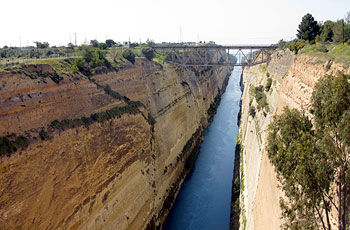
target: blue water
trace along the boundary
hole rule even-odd
[[[163,228],[166,230],[207,230],[222,230],[229,229],[230,217],[230,210],[232,183],[236,137],[238,132],[237,122],[237,118],[241,93],[239,83],[241,68],[236,68],[230,77],[226,91],[222,96],[221,102],[213,121],[209,128],[204,131],[204,140],[200,148],[200,152],[194,166],[193,170],[183,184],[178,196]]]

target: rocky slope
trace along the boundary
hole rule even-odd
[[[57,81],[57,72],[49,65],[28,66],[23,72],[0,72],[0,133],[2,144],[1,151],[6,152],[5,145],[14,152],[0,156],[0,229],[154,229],[161,226],[172,204],[196,153],[194,149],[201,141],[201,132],[208,124],[220,96],[224,92],[230,72],[228,67],[189,69],[182,69],[167,64],[163,66],[145,59],[137,59],[134,65],[130,64],[118,71],[105,71],[87,78],[81,74],[65,74]],[[25,142],[16,142],[24,138]]]
[[[241,186],[241,191],[240,202],[241,208],[240,223],[240,229],[280,229],[281,221],[281,211],[279,205],[279,198],[284,195],[278,187],[278,183],[274,169],[270,163],[267,154],[266,146],[267,142],[267,128],[272,119],[273,115],[281,113],[284,107],[295,108],[303,110],[310,116],[309,110],[311,101],[311,96],[316,82],[326,74],[335,74],[339,71],[350,74],[350,70],[340,63],[334,63],[330,60],[320,57],[311,56],[304,54],[296,56],[288,50],[283,51],[277,51],[272,55],[271,60],[268,65],[259,65],[245,69],[243,75],[244,91],[242,95],[242,112],[239,136],[241,143]],[[268,106],[263,108],[258,109],[259,105],[258,101],[254,95],[254,90],[261,85],[265,87],[269,78],[272,78],[272,85],[268,92],[264,89]]]

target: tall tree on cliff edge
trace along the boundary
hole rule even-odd
[[[300,40],[301,39],[308,41],[313,41],[315,38],[320,32],[320,27],[317,22],[313,17],[311,14],[307,13],[305,16],[304,15],[300,24],[299,24],[297,36]]]
[[[268,148],[269,159],[274,166],[286,198],[281,200],[282,215],[285,220],[284,229],[331,229],[330,212],[337,212],[339,230],[348,230],[350,194],[350,170],[349,166],[350,156],[350,76],[340,74],[336,76],[326,76],[316,84],[312,97],[312,112],[314,116],[314,125],[309,118],[295,109],[291,110],[286,109],[280,116],[276,116],[269,127]]]

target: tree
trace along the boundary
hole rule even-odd
[[[337,76],[327,75],[324,79],[316,84],[316,89],[312,95],[313,105],[313,112],[317,126],[318,134],[320,138],[320,144],[327,154],[328,166],[336,169],[333,175],[336,193],[338,198],[338,204],[333,206],[337,209],[338,215],[338,221],[339,229],[343,230],[347,229],[346,223],[349,213],[349,209],[348,205],[350,201],[350,167],[349,163],[350,157],[350,88],[349,75],[340,74]]]
[[[314,114],[315,126],[308,117],[296,110],[285,109],[281,115],[275,117],[269,128],[268,145],[268,153],[270,161],[275,167],[280,182],[287,199],[281,199],[282,216],[286,220],[284,227],[288,229],[331,229],[330,219],[329,217],[331,209],[336,211],[338,216],[338,230],[347,230],[347,217],[349,213],[350,191],[350,172],[349,168],[350,150],[350,87],[349,76],[341,74],[337,76],[326,76],[316,84],[312,97],[312,113]]]
[[[68,43],[67,46],[67,48],[73,50],[74,48],[74,44],[70,43]]]
[[[108,45],[105,43],[99,43],[98,46],[99,49],[104,50],[108,48]]]
[[[154,40],[148,38],[146,41],[147,45],[151,47],[155,45],[155,44]]]
[[[308,41],[313,41],[320,31],[320,27],[317,22],[313,17],[312,15],[308,13],[304,16],[303,17],[301,23],[299,24],[297,36],[300,40],[301,39]]]
[[[333,34],[334,23],[333,21],[327,20],[323,25],[321,31],[320,38],[322,42],[331,42],[333,41],[333,37],[334,33]]]
[[[280,39],[278,43],[277,46],[278,44],[278,49],[283,49],[283,48],[286,43],[282,38],[281,41]]]
[[[116,43],[115,41],[111,39],[107,39],[105,42],[109,48],[117,44]]]
[[[94,54],[93,56],[93,54],[94,50],[93,52],[94,49],[86,45],[84,45],[81,47],[82,51],[83,60],[87,63],[88,63],[92,62]]]
[[[301,40],[296,40],[292,42],[288,45],[288,48],[296,54],[305,46],[305,41]]]
[[[90,40],[90,45],[93,47],[97,48],[99,44],[100,43],[96,40]]]
[[[37,42],[33,42],[35,43],[37,48],[49,48],[49,43],[47,42],[41,42],[35,41]]]
[[[116,62],[116,58],[120,55],[120,52],[117,51],[119,51],[117,47],[113,46],[110,50],[110,55],[114,62]]]
[[[48,50],[45,55],[48,57],[50,57],[53,53],[54,55],[53,51],[49,50]]]
[[[336,20],[338,21],[334,23],[334,26],[332,31],[334,35],[333,37],[333,41],[337,43],[342,43],[343,41],[343,31],[344,21],[343,19],[341,20]]]
[[[135,62],[135,55],[132,50],[133,49],[128,49],[124,50],[122,54],[124,58],[131,62],[133,65]]]
[[[151,61],[155,56],[154,50],[152,48],[148,47],[144,48],[142,50],[143,55],[149,60]]]

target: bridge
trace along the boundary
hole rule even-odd
[[[167,56],[167,62],[184,67],[189,66],[251,66],[267,62],[269,61],[270,57],[268,50],[273,50],[277,48],[277,45],[217,45],[213,44],[197,45],[182,45],[156,45],[151,47],[156,51],[163,51]]]

